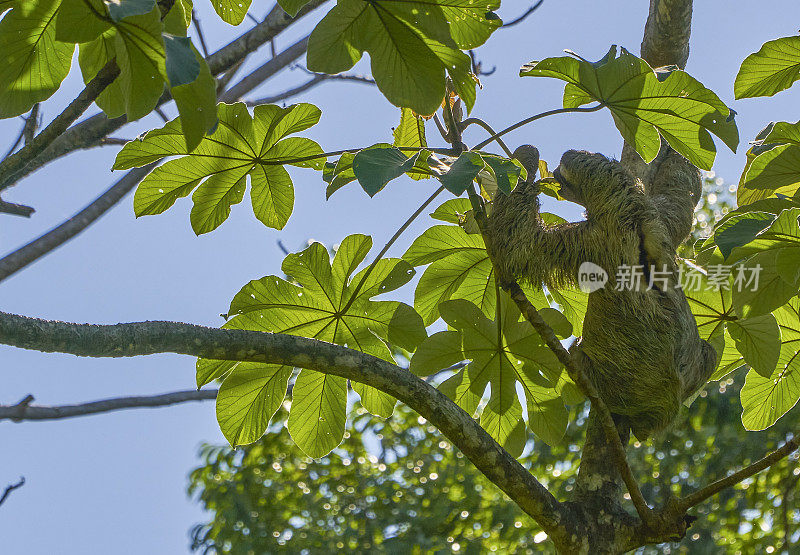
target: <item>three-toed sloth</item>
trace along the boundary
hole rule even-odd
[[[586,207],[585,221],[547,226],[539,215],[540,183],[532,179],[538,163],[538,150],[528,145],[518,148],[515,155],[528,170],[529,178],[508,195],[497,194],[488,222],[491,254],[498,270],[500,282],[521,278],[536,286],[561,287],[577,283],[580,266],[588,261],[604,269],[610,279],[605,286],[590,293],[581,337],[571,348],[574,362],[582,367],[612,412],[626,417],[634,434],[641,439],[665,428],[677,416],[681,403],[706,383],[716,367],[716,354],[710,344],[700,338],[690,306],[677,283],[677,248],[690,233],[694,208],[702,193],[699,171],[671,148],[658,157],[656,177],[646,187],[622,165],[600,154],[571,150],[564,154],[554,176],[561,186],[560,196]],[[638,267],[642,280],[620,283],[618,269]]]

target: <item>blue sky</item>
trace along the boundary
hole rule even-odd
[[[135,220],[130,196],[81,236],[0,285],[0,310],[67,321],[103,323],[162,319],[218,326],[232,296],[249,280],[280,271],[281,254],[276,240],[297,251],[310,238],[332,245],[351,233],[369,233],[379,247],[432,190],[431,182],[396,181],[372,201],[354,183],[325,202],[324,185],[315,171],[295,170],[296,209],[284,231],[269,230],[255,220],[246,199],[219,230],[198,239],[189,228],[190,201],[182,201],[163,215]],[[7,553],[180,553],[188,551],[188,528],[204,517],[199,507],[185,497],[187,474],[198,462],[196,451],[201,442],[223,443],[210,402],[162,409],[130,411],[50,423],[0,423],[0,487],[24,475],[28,482],[0,508],[0,538]],[[498,66],[495,74],[485,78],[474,113],[499,129],[531,114],[561,106],[562,83],[517,77],[518,67],[529,60],[558,55],[567,47],[590,59],[599,59],[613,42],[638,53],[648,2],[546,0],[540,9],[522,25],[498,32],[478,53],[486,67]],[[797,89],[770,98],[733,102],[733,79],[741,60],[767,40],[797,33],[800,13],[795,0],[775,0],[765,3],[706,0],[696,6],[689,71],[736,110],[742,142],[737,155],[721,147],[714,170],[728,182],[738,181],[748,141],[770,120],[797,120]],[[1,404],[13,403],[30,393],[42,404],[74,403],[121,395],[158,393],[194,387],[194,359],[172,355],[120,360],[93,360],[0,347]],[[36,173],[9,192],[7,200],[34,205],[38,211],[31,220],[4,216],[0,228],[0,253],[9,252],[74,214],[123,174],[109,171],[118,147],[105,147],[72,155]],[[321,123],[307,134],[330,150],[388,141],[399,114],[370,86],[330,82],[292,101],[314,102],[324,110]],[[552,165],[567,148],[581,148],[619,157],[621,141],[607,112],[549,117],[507,136],[508,145],[534,143]],[[196,2],[211,48],[216,49],[241,31],[219,23],[206,0]],[[252,98],[284,90],[307,79],[303,72],[286,70],[253,93]],[[74,72],[43,111],[50,119],[79,91],[80,77]],[[289,45],[309,29],[326,8],[277,39],[278,50]],[[19,120],[0,121],[0,149],[5,150],[18,132]],[[422,217],[390,254],[399,255],[430,222]],[[162,122],[152,116],[116,134],[129,138]],[[530,3],[506,1],[500,15],[510,20]],[[547,207],[575,220],[580,216],[574,206]],[[266,47],[251,58],[250,67],[262,63],[269,54]],[[475,129],[466,142],[473,144],[484,137]],[[260,17],[267,9],[260,3],[251,12]],[[362,61],[355,70],[369,74],[369,64]]]

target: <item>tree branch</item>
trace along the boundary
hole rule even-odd
[[[787,440],[783,446],[756,462],[695,492],[677,501],[677,509],[684,512],[691,507],[695,506],[723,490],[733,486],[773,465],[800,448],[800,428],[793,436],[792,440]]]
[[[110,119],[101,113],[90,117],[70,127],[32,160],[8,182],[7,187],[45,165],[76,150],[91,148],[100,145],[103,138],[124,126],[128,122],[126,116]],[[277,4],[260,24],[209,56],[206,60],[213,76],[219,75],[232,67],[242,59],[276,36],[303,16],[323,4],[327,0],[313,0],[302,9],[294,19],[289,16]],[[171,97],[165,93],[158,101],[158,106],[168,102]]]
[[[129,171],[103,194],[82,210],[58,226],[52,229],[38,238],[0,259],[0,282],[52,251],[80,233],[114,206],[148,174],[158,163],[152,163],[140,168],[136,168]]]
[[[465,454],[470,461],[540,525],[556,541],[567,541],[565,527],[568,515],[563,506],[516,459],[511,456],[468,414],[442,393],[407,370],[373,356],[337,345],[303,337],[243,330],[207,328],[202,326],[169,322],[146,322],[111,325],[76,324],[36,319],[0,312],[0,343],[45,352],[58,352],[90,357],[128,357],[169,352],[219,360],[250,361],[306,368],[369,385],[400,399],[438,428]]]
[[[3,494],[0,498],[0,505],[2,505],[7,499],[10,494],[15,490],[21,487],[25,484],[25,478],[21,476],[17,483],[8,485],[5,489]]]
[[[17,152],[0,162],[0,190],[7,188],[21,175],[27,165],[68,129],[70,125],[76,121],[105,89],[116,79],[120,72],[115,59],[107,63],[90,81],[75,99],[42,131]]]
[[[641,55],[653,68],[669,65],[676,65],[681,68],[685,68],[689,55],[690,49],[689,45],[693,6],[693,0],[651,0],[649,14],[645,27],[643,40],[641,46]]]
[[[267,104],[276,103],[298,95],[309,90],[326,81],[349,81],[366,84],[374,85],[375,81],[371,78],[359,75],[339,74],[334,75],[324,74],[311,74],[314,76],[304,83],[295,87],[274,95],[246,101],[247,106],[254,106],[262,104]]]
[[[516,18],[510,21],[503,24],[501,28],[506,28],[511,27],[518,24],[522,22],[526,19],[534,12],[543,4],[544,0],[538,0],[535,4],[522,14]]]
[[[114,398],[74,405],[52,406],[41,406],[31,405],[32,396],[28,396],[16,405],[0,405],[0,421],[8,419],[14,422],[30,421],[53,420],[84,416],[134,408],[155,408],[195,401],[214,400],[219,390],[190,390],[150,396],[134,396]]]
[[[271,77],[276,73],[296,60],[306,52],[308,43],[309,36],[307,35],[254,70],[243,78],[229,89],[220,95],[220,100],[224,102],[233,102],[245,95]]]

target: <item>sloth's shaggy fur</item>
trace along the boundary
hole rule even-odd
[[[694,318],[683,292],[677,287],[676,249],[690,232],[694,207],[700,198],[701,184],[698,170],[671,149],[658,158],[658,172],[647,189],[622,165],[599,154],[571,150],[565,153],[554,175],[561,185],[561,195],[586,207],[586,221],[547,226],[539,216],[539,183],[530,178],[508,195],[497,195],[488,223],[492,255],[498,266],[499,280],[523,279],[536,286],[561,287],[575,284],[581,264],[589,261],[605,269],[610,279],[604,288],[590,293],[582,336],[571,349],[576,362],[582,366],[613,413],[626,416],[635,435],[641,439],[665,428],[678,413],[681,403],[706,383],[716,365],[716,353],[706,341],[700,339]],[[615,277],[620,266],[644,266],[643,288],[617,290]],[[538,163],[538,151],[527,145],[514,153],[533,177]],[[647,288],[652,267],[667,274],[669,283],[654,278],[654,287]]]

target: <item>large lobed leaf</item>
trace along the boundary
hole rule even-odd
[[[646,162],[652,161],[659,152],[662,137],[677,151],[700,168],[710,169],[717,153],[711,134],[716,135],[735,152],[739,139],[732,113],[715,94],[685,72],[675,69],[665,76],[665,72],[657,73],[643,60],[622,49],[620,56],[616,57],[616,46],[612,47],[601,61],[594,63],[568,56],[549,58],[522,66],[521,76],[550,77],[566,81],[563,104],[565,108],[576,108],[594,101],[599,102],[611,111],[614,121],[624,140],[633,146]]]
[[[192,227],[198,235],[215,229],[227,219],[232,205],[242,202],[247,178],[250,178],[252,207],[257,218],[267,226],[282,229],[293,210],[294,194],[292,181],[283,164],[321,169],[324,162],[319,145],[310,139],[287,136],[312,127],[322,115],[318,108],[310,104],[298,104],[283,108],[273,105],[256,106],[252,117],[243,103],[218,105],[219,125],[213,134],[204,138],[193,152],[189,152],[182,138],[180,118],[146,134],[142,139],[130,142],[118,153],[114,169],[126,169],[144,165],[168,156],[181,156],[163,164],[146,177],[138,187],[134,199],[134,208],[137,216],[161,213],[173,205],[176,200],[193,192]]]
[[[563,401],[556,386],[563,370],[558,360],[528,323],[520,320],[520,313],[513,301],[505,294],[501,294],[500,304],[492,321],[475,304],[462,299],[447,301],[439,306],[443,317],[453,331],[440,332],[431,336],[421,344],[412,358],[410,369],[418,375],[430,375],[459,361],[469,359],[469,364],[440,385],[440,389],[471,415],[476,412],[487,386],[491,385],[491,395],[481,414],[481,424],[493,438],[515,457],[521,453],[527,439],[522,407],[516,384],[521,386],[527,409],[527,419],[530,429],[551,445],[559,442],[566,428],[567,416]],[[548,307],[541,312],[562,337],[570,336],[572,330],[562,314]]]
[[[365,269],[353,275],[372,247],[371,237],[352,234],[343,240],[332,262],[326,248],[315,242],[302,252],[288,255],[282,268],[297,284],[272,275],[250,282],[233,299],[226,328],[293,334],[339,344],[391,361],[390,344],[412,351],[427,336],[422,321],[410,306],[394,301],[373,301],[372,297],[394,290],[408,282],[415,273],[409,264],[400,259],[381,259],[369,275]],[[218,406],[218,419],[232,444],[254,441],[265,431],[270,418],[285,395],[284,369],[270,366],[242,376],[240,367],[234,363],[200,359],[197,368],[198,387],[222,377],[227,400]],[[315,457],[323,456],[340,442],[344,431],[347,387],[345,379],[303,369],[295,384],[288,426],[292,436],[304,452]],[[362,405],[375,414],[390,416],[396,400],[364,384],[352,383],[354,390],[360,395]],[[233,376],[235,381],[228,389],[225,385]]]
[[[738,196],[739,204],[746,204],[778,194],[789,196],[796,195],[800,186],[800,122],[795,123],[779,122],[772,123],[759,134],[754,145],[748,152],[748,160],[740,181]]]
[[[361,0],[339,0],[311,33],[308,49],[308,68],[314,71],[334,74],[351,69],[366,51],[370,54],[373,75],[380,90],[389,101],[398,106],[410,108],[420,114],[432,114],[441,105],[445,95],[445,74],[450,76],[458,93],[470,110],[474,104],[476,80],[472,74],[470,58],[462,50],[479,47],[502,23],[492,10],[499,8],[500,0],[384,0],[380,2],[365,2]]]
[[[743,62],[736,77],[734,85],[734,91],[736,99],[763,96],[771,96],[790,87],[794,82],[800,79],[800,36],[792,36],[777,39],[764,43],[759,51],[748,56]]]

